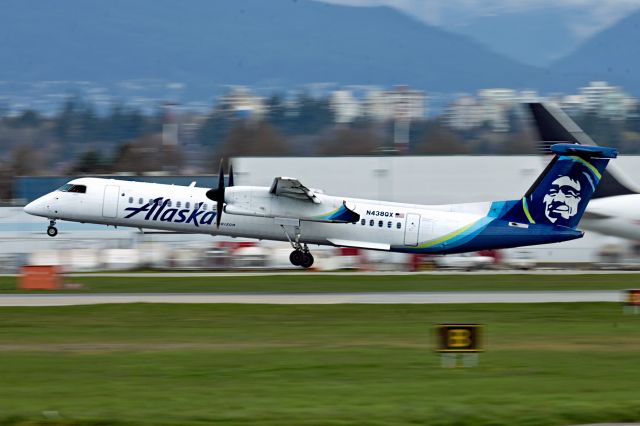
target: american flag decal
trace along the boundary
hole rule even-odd
[[[404,218],[404,213],[395,213],[395,218]]]

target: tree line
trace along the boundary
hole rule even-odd
[[[46,115],[31,109],[10,116],[6,109],[0,109],[0,198],[9,198],[12,178],[23,175],[39,175],[133,173],[138,174],[155,171],[177,174],[186,173],[215,173],[219,159],[237,156],[316,156],[409,154],[416,155],[496,154],[535,154],[535,137],[522,120],[510,120],[510,132],[496,132],[488,125],[464,131],[454,131],[445,124],[444,117],[436,117],[412,122],[408,130],[408,144],[403,152],[398,152],[394,143],[394,123],[360,118],[349,124],[336,124],[328,97],[315,97],[302,92],[293,99],[277,94],[266,99],[264,113],[258,117],[240,114],[229,103],[217,102],[206,115],[179,111],[174,116],[180,135],[180,143],[172,144],[163,139],[163,130],[168,121],[167,108],[161,105],[153,112],[147,113],[123,104],[116,104],[106,111],[99,112],[93,104],[78,97],[68,97],[54,114]],[[640,113],[625,121],[610,120],[593,114],[583,114],[574,118],[597,142],[619,148],[623,154],[640,153]]]

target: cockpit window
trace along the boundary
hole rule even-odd
[[[86,193],[87,187],[84,185],[73,185],[69,192],[82,193]]]
[[[59,188],[59,191],[64,192],[82,193],[86,193],[86,189],[87,189],[85,185],[66,184]]]

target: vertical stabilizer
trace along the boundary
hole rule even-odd
[[[617,152],[610,148],[569,144],[554,144],[549,149],[556,155],[520,201],[511,208],[502,218],[519,223],[558,225],[571,228],[575,228],[580,220],[588,203],[596,189],[609,160],[617,156]]]

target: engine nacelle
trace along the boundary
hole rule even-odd
[[[278,196],[269,192],[267,188],[255,187],[228,187],[226,191],[224,213],[260,217],[274,217],[290,218],[310,221],[347,223],[356,222],[360,219],[360,215],[354,211],[354,206],[347,206],[346,202],[340,198],[317,194],[317,204],[306,200],[296,199],[284,196]]]
[[[224,208],[224,213],[228,214],[237,215],[247,216],[260,217],[269,217],[271,216],[263,212],[249,209],[241,206],[237,206],[233,204],[227,204]]]

